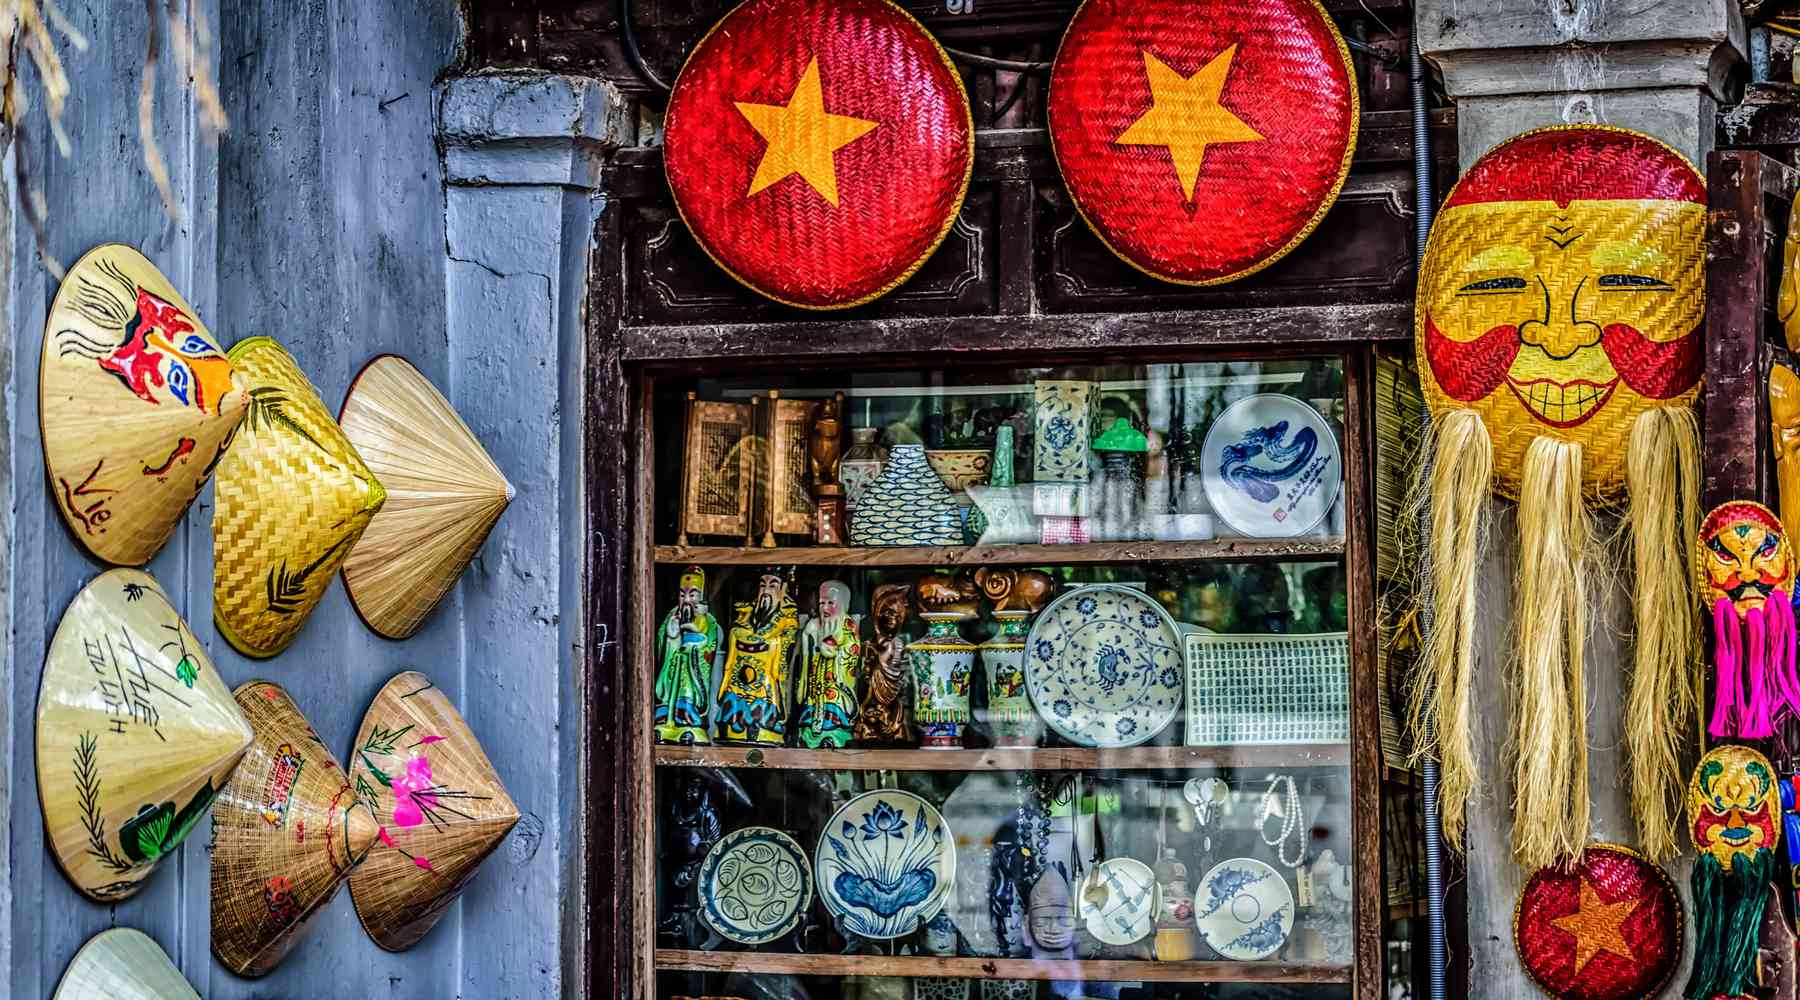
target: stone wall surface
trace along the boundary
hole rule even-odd
[[[98,242],[133,243],[165,271],[222,343],[268,334],[288,346],[334,411],[359,367],[383,351],[406,355],[447,394],[517,488],[517,497],[461,582],[414,639],[392,643],[363,628],[336,582],[294,644],[278,658],[257,662],[235,654],[212,627],[211,488],[148,569],[167,587],[228,684],[268,677],[287,687],[326,743],[344,760],[366,705],[392,673],[419,668],[451,695],[498,769],[525,817],[431,934],[407,954],[384,953],[360,929],[347,890],[336,897],[280,968],[254,983],[231,975],[210,954],[207,828],[203,825],[131,900],[111,908],[85,901],[61,875],[45,844],[34,775],[33,716],[44,651],[65,605],[103,567],[79,549],[50,501],[38,437],[36,375],[45,313],[55,289],[9,182],[0,272],[5,322],[0,477],[10,512],[0,523],[0,622],[10,626],[0,664],[0,807],[8,818],[0,875],[0,996],[48,997],[77,947],[108,926],[135,926],[157,938],[204,997],[491,998],[555,996],[579,980],[580,947],[574,946],[581,866],[576,833],[580,680],[571,651],[580,631],[581,503],[579,468],[579,291],[592,208],[583,190],[565,185],[507,189],[459,188],[456,196],[482,210],[453,230],[438,130],[439,77],[455,60],[461,31],[454,0],[188,0],[188,29],[203,17],[229,130],[216,138],[202,129],[185,79],[166,52],[159,63],[153,129],[168,163],[179,218],[166,214],[139,154],[136,99],[146,42],[143,4],[63,3],[89,47],[61,46],[74,93],[64,120],[74,147],[66,159],[49,152],[39,100],[23,154],[47,204],[49,252],[66,265]]]

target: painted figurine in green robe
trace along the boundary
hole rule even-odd
[[[827,580],[819,587],[817,613],[806,624],[802,633],[798,703],[798,741],[807,748],[848,747],[857,710],[856,692],[863,654],[859,633],[860,617],[849,614],[851,590],[842,580]]]
[[[708,722],[711,706],[710,692],[714,657],[721,640],[720,626],[710,613],[705,598],[705,574],[698,566],[688,566],[680,578],[676,605],[664,619],[661,631],[661,661],[654,691],[656,701],[653,717],[657,741],[666,743],[709,744]]]

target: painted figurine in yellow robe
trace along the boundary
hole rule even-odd
[[[718,733],[720,740],[779,746],[784,744],[789,705],[790,656],[799,628],[797,608],[789,593],[788,579],[780,569],[769,568],[760,576],[755,601],[737,603],[718,700]]]
[[[857,710],[856,691],[863,655],[859,632],[860,617],[849,613],[851,590],[842,580],[826,580],[819,588],[817,614],[804,625],[801,641],[801,672],[797,697],[799,707],[797,739],[807,748],[848,747]]]
[[[702,744],[709,743],[707,719],[711,706],[710,693],[714,658],[722,636],[716,619],[711,615],[705,599],[705,575],[699,566],[688,566],[680,578],[676,605],[663,620],[661,635],[661,663],[654,690],[655,699],[654,718],[656,739],[663,743]]]

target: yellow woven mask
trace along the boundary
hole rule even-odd
[[[214,528],[214,621],[229,642],[246,656],[275,656],[291,642],[386,496],[384,489],[364,464],[289,353],[271,338],[255,337],[236,344],[228,356],[249,386],[250,408],[236,440],[217,470]]]
[[[1644,134],[1601,126],[1569,126],[1524,133],[1486,153],[1449,194],[1433,228],[1421,266],[1415,309],[1415,350],[1434,429],[1434,454],[1426,489],[1432,514],[1426,594],[1436,621],[1411,709],[1423,753],[1438,755],[1444,770],[1442,806],[1446,836],[1459,842],[1464,805],[1478,786],[1470,699],[1478,558],[1490,492],[1519,499],[1519,568],[1515,603],[1517,698],[1514,713],[1515,859],[1530,869],[1573,857],[1588,840],[1584,653],[1589,582],[1598,576],[1598,539],[1586,507],[1628,495],[1638,632],[1625,722],[1635,807],[1645,856],[1660,862],[1678,849],[1676,813],[1684,778],[1676,754],[1693,701],[1687,671],[1698,641],[1686,570],[1697,519],[1698,427],[1691,410],[1703,367],[1705,185],[1690,163]]]

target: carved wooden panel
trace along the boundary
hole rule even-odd
[[[740,285],[710,260],[676,213],[665,195],[629,202],[625,240],[628,315],[631,322],[655,324],[754,322],[794,315],[795,310],[773,303]],[[964,315],[994,311],[996,301],[997,217],[993,186],[979,183],[972,186],[961,212],[942,243],[915,275],[893,292],[866,307],[828,315]]]

